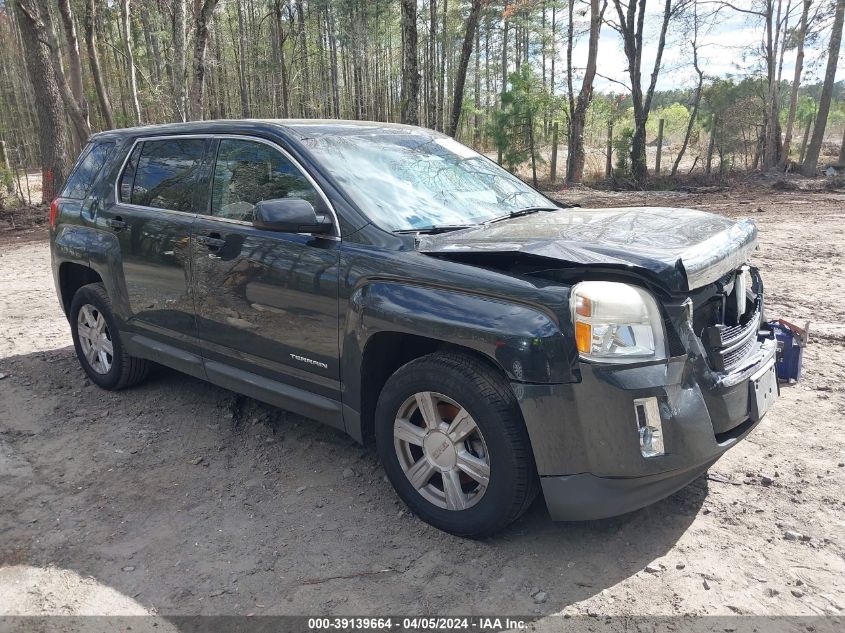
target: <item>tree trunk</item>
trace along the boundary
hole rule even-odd
[[[115,126],[111,103],[103,80],[96,40],[96,0],[86,0],[85,30],[86,44],[90,69],[97,93],[100,111],[107,129],[113,129]]]
[[[771,0],[766,5],[765,18],[766,32],[765,51],[768,91],[766,102],[767,103],[762,140],[762,166],[764,170],[773,167],[778,163],[779,127],[777,120],[779,110],[778,101],[779,87],[776,74],[777,54],[780,31],[782,0],[777,0],[777,12],[774,16],[775,1]]]
[[[693,65],[698,77],[698,81],[694,95],[692,111],[686,129],[684,139],[672,167],[670,175],[674,178],[676,175],[688,145],[696,121],[702,94],[704,79],[704,73],[699,66],[698,49],[698,21],[697,2],[694,6],[692,50],[693,54]]]
[[[62,66],[61,55],[61,48],[51,20],[48,0],[39,0],[40,15],[43,16],[44,31],[51,54],[56,83],[59,90],[68,115],[73,125],[73,129],[77,142],[73,148],[77,153],[86,141],[91,131],[87,116],[74,96]]]
[[[152,58],[154,78],[157,86],[161,86],[163,79],[162,65],[161,62],[162,58],[160,41],[158,33],[155,29],[148,9],[148,5],[145,5],[140,12],[140,18],[149,54]]]
[[[204,0],[197,16],[196,21],[194,48],[194,58],[193,62],[194,72],[190,95],[191,106],[190,110],[192,120],[201,120],[203,116],[203,109],[205,82],[205,70],[207,43],[210,25],[213,19],[213,13],[219,0]]]
[[[481,55],[480,28],[480,22],[475,31],[475,57],[474,80],[474,106],[475,110],[474,119],[474,126],[473,143],[474,147],[478,148],[480,143],[482,124],[481,126],[481,80],[480,59]]]
[[[225,69],[223,59],[221,38],[222,29],[215,24],[212,33],[215,55],[215,82],[217,86],[217,107],[216,118],[227,118],[228,110],[227,85]]]
[[[245,118],[251,118],[251,108],[246,76],[246,37],[243,10],[240,2],[236,2],[238,26],[238,52],[239,84],[242,116]]]
[[[174,51],[173,72],[174,94],[177,114],[177,118],[182,121],[186,121],[188,117],[186,97],[187,89],[187,75],[186,71],[187,63],[186,59],[187,43],[186,0],[174,0],[173,47]]]
[[[441,57],[439,67],[438,92],[438,97],[436,113],[436,130],[444,130],[444,119],[446,103],[445,95],[446,89],[446,85],[445,81],[448,53],[447,16],[448,6],[448,0],[443,0],[441,32]]]
[[[69,0],[57,0],[67,44],[70,90],[84,117],[86,126],[90,128],[90,123],[88,119],[88,104],[84,94],[82,72],[78,38],[74,16]]]
[[[33,0],[14,0],[14,5],[26,53],[25,57],[27,70],[35,97],[35,107],[37,116],[40,153],[42,170],[42,202],[49,203],[59,192],[67,175],[70,163],[68,139],[64,108],[60,90],[57,84],[45,23],[38,6]]]
[[[436,44],[437,22],[437,4],[436,0],[429,0],[429,19],[428,66],[427,73],[429,89],[429,99],[427,105],[427,127],[431,129],[436,129],[437,105],[437,95],[436,74],[435,69],[437,65],[437,48]]]
[[[568,182],[582,182],[585,160],[584,141],[584,132],[588,108],[592,99],[593,83],[597,69],[597,59],[599,38],[606,2],[600,6],[599,0],[590,0],[590,28],[587,65],[579,94],[571,112],[568,145],[567,172],[566,178]],[[571,55],[568,64],[568,75],[571,76]]]
[[[333,114],[336,119],[341,117],[340,109],[339,76],[337,47],[335,33],[335,25],[334,10],[329,6],[329,44],[331,60],[330,70],[332,85]]]
[[[400,115],[402,124],[418,125],[419,99],[419,75],[417,53],[418,36],[417,31],[416,0],[401,0],[401,26],[402,30],[403,58]]]
[[[124,41],[130,96],[135,122],[140,124],[142,119],[137,85],[136,72],[134,59],[131,24],[130,0],[121,0],[121,15],[123,24],[124,36]]]
[[[802,144],[800,149],[798,162],[803,164],[806,153],[813,122],[813,118],[808,116],[806,123],[802,140]]]
[[[463,102],[463,96],[469,60],[472,53],[475,32],[478,26],[483,0],[473,0],[466,26],[457,73],[455,80],[455,87],[453,96],[452,109],[448,131],[449,136],[454,137],[459,123]]]
[[[550,91],[553,96],[555,93],[555,62],[557,53],[556,42],[556,7],[552,5],[551,32],[550,36],[551,38],[551,51],[550,74],[549,83],[550,81]]]
[[[841,166],[845,164],[845,128],[843,128],[843,138],[840,147],[837,164]]]
[[[638,183],[644,183],[648,175],[646,159],[646,124],[662,61],[662,56],[665,45],[667,29],[673,13],[672,0],[665,0],[661,27],[656,48],[654,65],[648,89],[643,93],[641,82],[641,72],[645,10],[646,0],[630,1],[626,6],[619,0],[613,0],[619,19],[617,27],[622,37],[631,83],[635,127],[631,145],[631,174]]]
[[[500,106],[503,110],[504,106],[505,94],[507,90],[507,82],[508,78],[507,73],[508,69],[507,58],[507,50],[508,30],[509,24],[507,20],[503,20],[503,28],[501,54],[501,66],[502,78],[500,100]],[[502,165],[503,152],[500,144],[497,149],[497,164]],[[507,8],[507,1],[504,6]]]
[[[305,19],[303,0],[296,0],[297,15],[298,21],[298,36],[300,48],[300,53],[302,77],[302,96],[301,105],[303,116],[308,117],[312,116],[311,100],[311,94],[309,60],[307,45]]]
[[[705,172],[707,175],[711,175],[712,165],[712,160],[715,146],[715,142],[717,131],[718,121],[718,117],[714,114],[712,118],[711,130],[705,164]]]
[[[796,115],[798,98],[804,59],[804,48],[807,30],[809,9],[813,0],[803,0],[803,5],[799,29],[797,36],[797,48],[794,75],[791,92],[789,110],[786,123],[786,128],[781,155],[780,166],[784,167],[788,164],[791,144]]]
[[[692,111],[690,115],[682,145],[674,162],[671,171],[671,176],[675,177],[679,168],[679,166],[687,149],[692,132],[696,122],[701,99],[704,77],[704,73],[698,69],[696,63],[696,69],[699,74],[699,81],[695,92]]]
[[[837,0],[834,20],[831,34],[826,71],[819,103],[818,111],[811,139],[802,166],[802,173],[806,176],[815,176],[830,108],[838,61],[845,14],[845,0]]]

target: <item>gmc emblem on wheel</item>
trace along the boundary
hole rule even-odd
[[[324,369],[328,369],[328,364],[295,354],[291,353],[290,355],[294,360],[316,366]]]
[[[443,452],[449,446],[449,442],[445,441],[432,453],[432,459],[437,460]]]

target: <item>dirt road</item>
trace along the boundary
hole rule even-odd
[[[763,247],[756,259],[766,278],[770,316],[813,321],[814,337],[806,353],[804,381],[782,390],[781,401],[749,439],[731,451],[703,477],[664,502],[620,518],[584,524],[551,524],[541,499],[505,533],[481,543],[439,533],[408,514],[384,478],[374,452],[329,429],[168,370],[159,370],[145,385],[120,393],[103,392],[87,382],[73,355],[68,326],[60,314],[49,270],[47,243],[42,239],[0,242],[0,494],[0,612],[8,613],[313,614],[434,613],[595,614],[845,614],[845,252],[845,195],[739,192],[710,195],[634,195],[579,193],[569,196],[600,205],[639,204],[698,207],[756,219]]]

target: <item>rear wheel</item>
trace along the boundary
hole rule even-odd
[[[112,312],[110,300],[103,285],[99,283],[85,285],[77,291],[72,300],[69,317],[74,345],[79,361],[89,378],[100,387],[111,390],[116,390],[136,384],[145,378],[149,369],[149,361],[130,356],[125,352],[115,318]]]
[[[413,361],[399,369],[387,382],[380,396],[376,413],[376,439],[379,453],[390,481],[413,512],[435,527],[460,536],[484,537],[504,527],[523,513],[537,494],[537,477],[529,441],[516,400],[506,380],[492,368],[470,356],[457,353],[435,353]]]

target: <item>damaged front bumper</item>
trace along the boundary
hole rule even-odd
[[[763,375],[770,389],[769,372],[775,358],[776,342],[764,333],[758,333],[747,361],[730,373],[718,374],[702,366],[705,361],[696,353],[673,357],[664,363],[636,366],[615,366],[581,363],[582,382],[575,384],[540,385],[512,383],[527,426],[548,509],[554,520],[591,520],[623,514],[656,502],[690,483],[755,427],[765,412],[756,391]],[[640,442],[639,423],[635,403],[656,399],[663,439],[663,454],[645,457]]]

